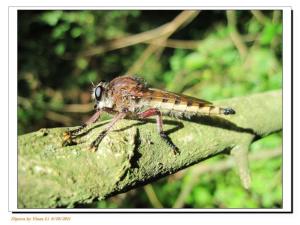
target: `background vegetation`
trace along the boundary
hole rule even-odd
[[[70,126],[79,125],[91,115],[93,107],[90,97],[91,82],[96,83],[102,80],[110,80],[117,76],[125,74],[136,74],[145,78],[151,86],[211,100],[240,96],[282,88],[282,16],[281,11],[168,11],[38,11],[24,10],[18,12],[18,134],[22,134],[45,127]],[[147,186],[113,197],[106,201],[96,201],[88,205],[77,205],[81,207],[118,208],[157,207],[230,208],[271,208],[282,207],[281,150],[282,134],[278,132],[253,143],[251,151],[252,188],[248,191],[243,189],[229,159],[224,155],[213,158]],[[110,115],[106,115],[103,119],[107,119]]]

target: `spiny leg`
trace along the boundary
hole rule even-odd
[[[157,116],[156,119],[158,131],[161,137],[172,149],[175,155],[180,153],[178,148],[172,141],[168,136],[163,130],[163,124],[161,112],[157,109],[155,108],[151,108],[139,114],[139,118],[143,119],[148,117],[156,115]]]
[[[122,113],[124,112],[120,113],[119,113],[116,115],[115,116],[107,126],[98,136],[95,140],[91,143],[90,148],[92,151],[96,151],[98,147],[98,146],[106,135],[113,127],[116,123],[118,121],[122,119],[126,116],[126,113]]]
[[[76,137],[80,131],[90,124],[91,124],[97,121],[99,118],[101,114],[101,111],[98,111],[82,125],[80,127],[73,130],[67,131],[63,133],[64,139],[63,146],[67,146],[73,143],[73,138],[77,138]]]

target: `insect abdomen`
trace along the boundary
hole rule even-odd
[[[170,100],[170,99],[167,101],[151,101],[150,104],[152,107],[157,108],[165,115],[168,115],[178,117],[183,117],[190,118],[191,116],[212,115],[226,115],[233,114],[235,113],[233,109],[229,108],[223,108],[205,103],[200,102],[196,101],[180,101],[179,99],[175,100]]]
[[[150,89],[146,95],[146,102],[145,102],[148,107],[156,108],[160,110],[164,115],[168,115],[178,117],[185,117],[189,118],[192,116],[197,115],[201,116],[202,115],[219,115],[223,114],[226,115],[235,113],[233,109],[227,108],[222,108],[214,105],[210,102],[203,100],[183,95],[180,95],[170,92],[163,91],[155,89]]]

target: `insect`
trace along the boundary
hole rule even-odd
[[[101,81],[98,85],[93,88],[92,97],[95,101],[94,107],[96,111],[92,117],[77,129],[71,130],[64,133],[64,145],[68,144],[74,138],[76,138],[82,129],[98,120],[102,112],[107,112],[115,115],[107,126],[90,145],[90,149],[94,151],[96,150],[103,139],[119,120],[126,118],[131,118],[144,119],[152,116],[156,116],[156,121],[159,134],[164,141],[173,149],[174,153],[179,153],[179,149],[177,147],[166,134],[163,129],[163,123],[162,116],[165,115],[172,116],[178,118],[191,118],[192,116],[211,115],[226,115],[235,114],[235,111],[231,108],[224,108],[216,106],[207,101],[179,94],[148,87],[142,78],[124,75],[116,78],[109,82]]]

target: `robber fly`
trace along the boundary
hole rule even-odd
[[[95,101],[95,113],[91,118],[78,128],[64,133],[64,145],[67,145],[74,138],[76,138],[82,129],[98,120],[102,112],[107,112],[115,115],[111,121],[107,126],[91,144],[90,149],[94,151],[96,150],[103,139],[118,121],[124,118],[131,118],[144,119],[155,115],[159,134],[164,141],[173,149],[174,153],[179,153],[178,149],[173,143],[163,130],[163,124],[162,115],[172,116],[178,118],[191,118],[192,116],[211,115],[226,115],[235,114],[235,111],[231,108],[224,108],[216,106],[209,102],[200,99],[170,92],[148,87],[143,79],[126,75],[118,77],[109,82],[105,82],[101,81],[98,85],[93,88],[92,97]]]

